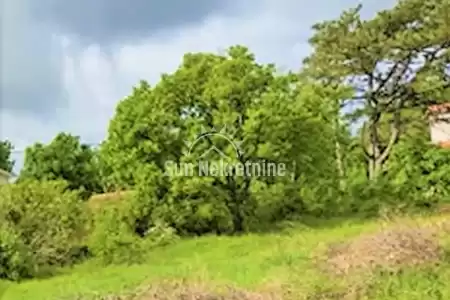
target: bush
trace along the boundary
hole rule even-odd
[[[0,194],[0,258],[1,262],[0,271],[0,278],[16,279],[41,275],[44,271],[60,266],[71,264],[74,251],[79,245],[80,238],[85,226],[87,215],[77,193],[67,190],[66,183],[54,181],[43,182],[31,181],[26,181],[19,184],[12,184],[1,187]]]
[[[0,227],[0,274],[1,278],[5,278],[15,280],[28,276],[33,270],[33,263],[31,255],[23,241],[18,234],[10,231],[11,230],[2,224]]]
[[[89,251],[99,263],[103,265],[116,264],[131,264],[138,263],[145,259],[145,255],[151,248],[168,244],[178,239],[174,229],[161,222],[157,221],[141,236],[136,233],[133,225],[135,220],[131,218],[130,209],[130,205],[113,205],[105,207],[101,210],[96,211],[93,225],[93,229],[89,236],[88,243]]]
[[[113,264],[127,264],[138,263],[143,259],[145,250],[142,240],[133,231],[124,217],[123,210],[119,207],[115,205],[103,208],[101,211],[96,212],[93,225],[93,229],[88,240],[88,247],[90,252],[98,262],[104,265]]]
[[[157,221],[154,226],[150,227],[150,229],[146,232],[145,237],[145,244],[147,248],[167,245],[179,240],[179,236],[176,233],[175,229],[162,222]]]

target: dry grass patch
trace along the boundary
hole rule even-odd
[[[229,286],[225,287],[213,288],[204,284],[198,283],[194,283],[183,281],[170,281],[148,286],[138,289],[134,292],[123,295],[119,295],[101,296],[94,298],[96,300],[280,300],[285,299],[277,291],[255,292],[238,289]],[[92,297],[89,298],[81,296],[74,299],[75,300],[93,299]]]
[[[319,290],[309,294],[306,298],[306,300],[356,300],[367,299],[367,292],[365,287],[361,286],[350,286],[343,289],[330,289],[325,291]]]
[[[349,242],[333,244],[329,246],[326,254],[325,265],[326,269],[334,274],[341,275],[346,275],[355,271],[372,271],[380,268],[387,271],[395,272],[406,266],[417,266],[427,264],[437,263],[441,261],[444,255],[444,251],[439,242],[436,230],[432,228],[424,228],[416,226],[400,226],[383,230],[379,232],[359,237]]]
[[[89,198],[88,202],[88,206],[92,209],[98,209],[102,207],[104,207],[104,205],[118,203],[125,200],[131,196],[133,195],[133,191],[116,191],[118,192],[113,192],[94,195]]]

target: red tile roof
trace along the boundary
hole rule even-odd
[[[441,141],[440,143],[439,141],[439,146],[443,148],[450,148],[450,141]]]
[[[428,107],[428,111],[432,113],[441,113],[450,112],[450,102],[448,103],[439,104],[435,105],[432,105]]]

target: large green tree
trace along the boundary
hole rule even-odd
[[[295,211],[305,211],[307,207],[319,209],[320,196],[316,203],[306,203],[320,187],[327,189],[336,186],[337,172],[334,141],[336,135],[333,118],[328,116],[338,113],[325,104],[346,96],[346,90],[326,88],[319,84],[303,83],[293,74],[277,75],[274,66],[258,64],[252,54],[244,47],[236,46],[230,48],[225,56],[205,53],[186,54],[180,67],[171,75],[163,75],[160,81],[154,88],[143,82],[133,90],[132,94],[118,105],[116,114],[110,124],[108,137],[101,149],[101,156],[110,171],[109,181],[119,189],[136,188],[143,190],[138,202],[141,206],[136,210],[139,227],[148,227],[148,223],[161,218],[182,230],[198,233],[214,230],[219,231],[241,231],[250,228],[257,215],[272,218]],[[196,163],[213,145],[217,151],[206,158],[210,163],[219,162],[224,154],[235,164],[271,162],[286,166],[286,175],[278,177],[250,175],[240,176],[237,169],[233,168],[228,176],[173,176],[174,163]],[[216,133],[225,128],[229,129],[224,134],[229,137],[228,141],[206,133]],[[205,138],[198,139],[203,132]]]
[[[450,2],[446,0],[432,0],[428,1],[412,0],[400,0],[392,9],[381,11],[373,19],[363,20],[360,15],[362,6],[346,11],[336,20],[322,22],[314,26],[315,33],[311,41],[315,52],[305,61],[309,74],[330,84],[338,82],[351,85],[355,92],[354,96],[344,102],[343,106],[349,103],[359,104],[360,109],[353,112],[364,119],[362,146],[366,157],[369,178],[374,179],[384,171],[384,166],[394,146],[400,138],[405,115],[401,112],[410,108],[425,108],[430,104],[448,100],[450,83],[449,72],[450,50]],[[384,130],[382,119],[390,124],[390,130]]]
[[[100,183],[98,165],[98,161],[94,151],[88,146],[81,143],[79,137],[64,133],[60,133],[47,145],[37,143],[27,148],[25,152],[25,159],[23,168],[20,173],[19,180],[31,179],[40,180],[65,180],[68,184],[68,188],[73,189],[83,189],[85,197],[92,193],[100,191]]]
[[[10,172],[12,171],[14,165],[14,161],[11,158],[11,154],[13,149],[13,145],[8,141],[0,141],[0,169]]]

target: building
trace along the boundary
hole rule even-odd
[[[443,103],[445,104],[433,105],[428,108],[428,112],[430,123],[430,129],[431,141],[433,144],[437,144],[443,146],[441,147],[450,148],[450,103]]]
[[[13,174],[6,171],[2,169],[0,169],[0,185],[6,184],[10,182],[11,178],[14,176]]]

